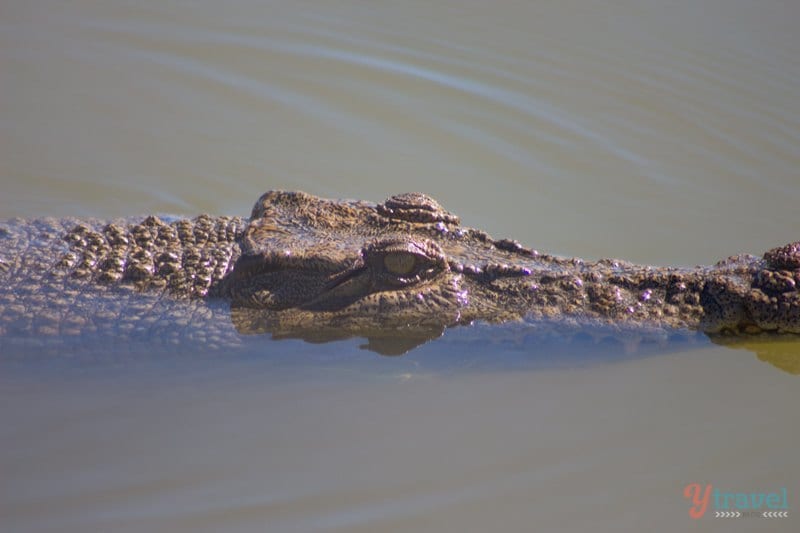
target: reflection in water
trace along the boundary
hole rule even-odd
[[[500,324],[478,323],[467,325],[446,324],[439,327],[407,327],[391,329],[375,325],[372,331],[362,329],[357,334],[323,325],[318,328],[288,328],[280,323],[274,312],[234,307],[231,311],[231,320],[239,334],[267,336],[274,340],[299,339],[311,343],[326,343],[355,337],[367,340],[360,348],[383,355],[394,356],[403,355],[439,338],[438,351],[475,358],[499,359],[499,354],[517,353],[535,362],[534,366],[542,368],[542,355],[555,366],[583,366],[588,363],[651,356],[685,351],[707,345],[709,340],[715,344],[754,353],[759,360],[766,362],[789,374],[800,374],[800,335],[778,335],[762,334],[758,336],[710,335],[683,329],[666,330],[658,327],[630,326],[584,321],[578,322],[563,320],[530,320]]]
[[[729,337],[722,337],[712,336],[711,340],[715,343],[730,348],[743,350],[755,353],[759,360],[766,362],[787,373],[800,376],[800,342],[795,338],[785,338],[769,335],[765,335],[751,338]]]
[[[268,335],[275,340],[286,339],[299,339],[311,343],[323,343],[356,337],[367,338],[366,348],[382,355],[401,355],[431,340],[441,337],[447,325],[414,327],[406,325],[390,328],[382,327],[377,320],[372,326],[364,326],[357,332],[335,327],[335,324],[325,323],[317,323],[313,320],[303,324],[294,326],[282,324],[280,313],[250,308],[233,306],[231,310],[231,320],[238,333],[245,335]]]

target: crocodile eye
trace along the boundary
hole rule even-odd
[[[408,275],[413,273],[417,264],[417,258],[414,254],[405,252],[391,252],[384,255],[383,262],[385,269],[392,274],[399,275]]]
[[[378,286],[393,287],[405,287],[422,281],[431,279],[439,273],[448,269],[446,258],[437,244],[425,239],[417,240],[394,239],[375,242],[365,247],[362,251],[364,265],[369,269],[374,283]]]

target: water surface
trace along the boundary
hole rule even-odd
[[[259,193],[271,188],[302,189],[319,195],[380,201],[397,192],[417,190],[430,194],[472,226],[552,252],[594,258],[609,256],[654,264],[708,264],[739,251],[755,253],[797,239],[800,192],[800,3],[723,0],[660,2],[392,2],[111,1],[99,3],[32,0],[0,6],[0,217],[56,215],[119,216],[154,212],[247,214]],[[360,339],[319,345],[268,339],[246,354],[157,357],[109,346],[107,358],[3,362],[0,374],[0,518],[9,531],[333,531],[640,530],[644,526],[676,531],[694,527],[681,490],[692,481],[731,491],[772,491],[786,486],[794,514],[798,491],[796,342],[758,342],[735,348],[705,343],[654,352],[549,354],[517,340],[487,342],[467,353],[456,332],[400,357],[382,357],[360,348]],[[797,519],[705,519],[696,525],[705,530],[794,530]]]

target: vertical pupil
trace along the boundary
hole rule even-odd
[[[384,258],[384,267],[391,273],[401,275],[405,275],[413,272],[417,260],[413,254],[403,253],[388,253]]]

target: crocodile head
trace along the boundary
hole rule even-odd
[[[461,322],[468,304],[467,292],[463,286],[463,267],[448,254],[447,235],[458,230],[459,218],[444,210],[436,201],[422,194],[406,194],[395,196],[378,205],[365,202],[325,200],[302,192],[271,191],[263,195],[255,205],[242,242],[242,253],[226,282],[226,291],[231,300],[234,321],[241,332],[252,333],[270,331],[275,336],[300,336],[308,340],[323,340],[354,335],[373,337],[377,335],[429,338],[440,334],[445,327]]]

